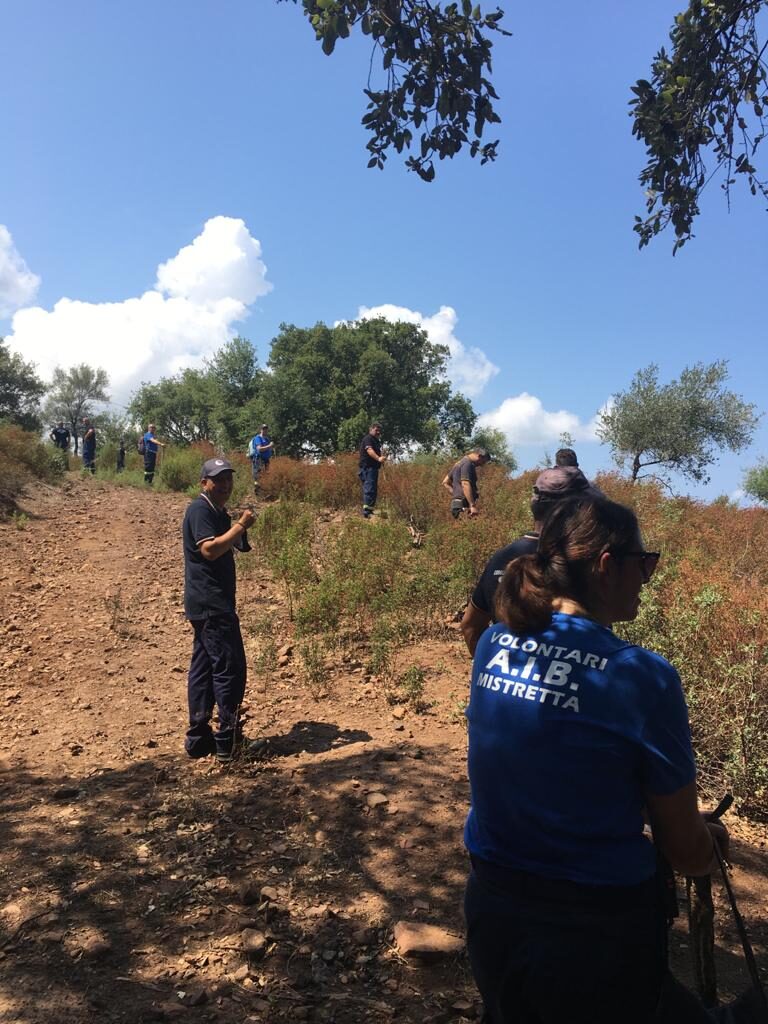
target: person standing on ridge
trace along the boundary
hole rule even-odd
[[[116,472],[121,473],[125,468],[125,458],[126,454],[125,439],[120,437],[116,457]]]
[[[243,738],[239,711],[245,692],[247,671],[245,654],[236,607],[236,574],[233,550],[250,551],[246,531],[254,521],[254,513],[247,508],[233,525],[226,507],[233,485],[233,468],[224,458],[211,458],[201,468],[201,494],[188,505],[182,527],[185,568],[184,608],[194,631],[193,649],[188,677],[189,728],[185,740],[185,750],[191,758],[214,755],[221,764],[230,762],[238,750],[252,755],[264,747],[264,741],[247,742]],[[219,728],[215,734],[210,726],[214,707],[218,709]]]
[[[152,487],[155,472],[158,448],[164,448],[165,444],[157,439],[155,435],[155,424],[149,423],[147,432],[143,436],[144,478],[144,482]]]
[[[477,505],[479,494],[477,482],[477,468],[485,465],[491,458],[490,454],[487,449],[478,446],[457,462],[442,480],[442,486],[451,493],[452,499],[450,509],[453,519],[458,519],[463,511],[467,511],[471,518],[477,515]]]
[[[269,469],[269,463],[274,454],[274,445],[269,436],[269,429],[267,424],[262,424],[260,432],[254,436],[249,446],[249,457],[251,458],[254,487],[257,486],[259,475]]]
[[[82,417],[82,424],[83,433],[82,444],[82,452],[83,470],[89,470],[93,475],[95,472],[96,442],[96,433],[95,428],[89,417]]]
[[[381,433],[382,429],[379,423],[375,422],[370,425],[369,431],[361,440],[359,448],[359,469],[358,476],[362,484],[362,514],[365,519],[370,518],[374,513],[378,490],[378,477],[381,466],[387,459],[387,454],[382,454]]]
[[[69,429],[65,427],[63,421],[59,421],[56,426],[52,430],[49,436],[56,447],[65,452],[69,450],[71,437]]]

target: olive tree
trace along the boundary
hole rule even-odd
[[[597,432],[599,439],[611,447],[613,457],[619,466],[630,465],[632,481],[638,479],[642,470],[653,466],[662,474],[673,471],[698,482],[708,482],[707,468],[716,461],[719,449],[739,452],[749,445],[758,420],[754,406],[724,387],[728,375],[726,361],[718,361],[711,364],[698,363],[683,370],[678,379],[660,385],[657,365],[652,364],[636,373],[628,390],[615,394],[606,409],[599,414]]]

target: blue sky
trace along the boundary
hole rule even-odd
[[[428,186],[390,159],[384,172],[366,170],[363,90],[370,55],[367,39],[352,37],[325,58],[297,6],[270,0],[113,4],[29,0],[5,8],[0,39],[5,95],[0,114],[0,225],[4,225],[6,302],[0,301],[0,330],[47,374],[54,363],[95,362],[110,370],[115,397],[124,401],[134,383],[195,363],[235,332],[251,338],[263,362],[280,324],[353,319],[363,308],[398,307],[453,347],[452,377],[473,393],[475,408],[506,429],[522,467],[535,464],[570,424],[585,470],[611,466],[608,449],[589,439],[591,419],[612,393],[627,387],[636,369],[655,361],[666,380],[697,360],[729,359],[732,388],[766,410],[765,300],[767,216],[760,201],[736,190],[729,213],[717,186],[705,195],[694,241],[673,258],[668,237],[639,253],[631,223],[644,204],[637,180],[644,152],[630,135],[629,84],[645,75],[680,3],[614,0],[508,5],[505,22],[514,37],[496,43],[494,81],[501,98],[500,159],[485,168],[465,157],[439,165],[437,180]],[[751,451],[721,459],[703,496],[735,492],[745,468],[768,450],[768,425],[762,421]]]

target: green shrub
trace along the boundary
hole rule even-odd
[[[173,491],[182,492],[192,489],[197,493],[200,477],[201,461],[198,453],[192,448],[175,448],[165,450],[159,459],[159,468],[156,472],[163,484]]]
[[[47,443],[41,442],[38,436],[11,425],[0,425],[0,515],[6,515],[15,510],[17,500],[27,484],[36,478],[53,484],[60,479],[66,467],[66,454]]]

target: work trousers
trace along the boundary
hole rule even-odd
[[[94,449],[84,447],[82,451],[83,469],[88,470],[92,473],[95,473],[95,457],[96,453]]]
[[[468,952],[472,971],[486,1008],[485,1024],[689,1024],[711,1024],[712,1019],[700,1003],[671,977],[667,965],[667,923],[655,879],[637,887],[595,887],[550,880],[519,872],[510,872],[474,859],[465,895]]]
[[[240,731],[239,708],[244,696],[247,672],[245,655],[238,617],[234,614],[216,616],[201,620],[192,620],[194,635],[193,649],[188,679],[189,727],[186,735],[185,748],[190,757],[201,757],[215,752],[230,753]],[[215,704],[218,711],[219,729],[214,735],[210,724]]]
[[[358,474],[362,484],[362,502],[363,500],[362,512],[365,517],[370,516],[373,512],[377,497],[378,480],[379,470],[378,466],[361,467]]]
[[[156,466],[157,452],[144,451],[144,482],[151,486],[152,485]]]

